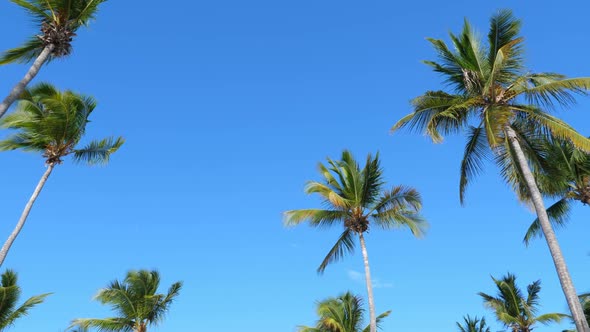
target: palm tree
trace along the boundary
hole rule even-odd
[[[578,201],[585,205],[590,204],[590,154],[575,148],[570,142],[557,140],[542,140],[538,160],[544,165],[534,172],[540,191],[545,195],[558,200],[546,210],[551,223],[556,227],[564,227],[568,220],[569,212],[574,201]],[[538,236],[542,237],[541,227],[538,218],[533,221],[525,236],[524,241],[527,245],[533,237]]]
[[[285,212],[285,225],[294,226],[306,221],[314,227],[331,226],[339,222],[345,229],[318,268],[318,272],[322,273],[329,264],[340,259],[347,253],[352,253],[355,246],[354,235],[358,236],[363,256],[370,317],[371,332],[376,332],[376,320],[372,287],[368,257],[364,236],[372,223],[384,229],[403,227],[408,227],[415,236],[421,236],[426,223],[420,215],[421,203],[421,197],[415,189],[403,186],[396,186],[389,191],[381,192],[384,184],[378,154],[374,157],[368,156],[365,166],[362,170],[350,152],[345,150],[339,160],[328,159],[328,166],[319,163],[319,170],[323,178],[323,182],[309,181],[305,189],[307,194],[315,193],[321,196],[328,209],[311,209],[291,210]]]
[[[7,270],[1,275],[0,296],[0,331],[3,331],[14,324],[17,319],[27,315],[30,309],[44,301],[44,300],[50,293],[43,294],[31,297],[18,307],[17,304],[21,294],[21,290],[17,283],[17,274],[11,270]]]
[[[490,328],[486,324],[485,318],[482,317],[480,320],[477,316],[473,318],[468,315],[469,316],[463,317],[464,321],[463,325],[462,323],[456,322],[456,323],[458,327],[461,332],[491,332]]]
[[[317,310],[319,319],[315,327],[300,326],[298,332],[369,332],[370,328],[370,324],[364,328],[362,327],[364,311],[361,298],[350,293],[351,292],[347,292],[337,297],[327,299],[318,303]],[[388,311],[381,314],[377,317],[377,327],[382,319],[389,315],[392,311]]]
[[[182,287],[182,282],[173,283],[166,294],[157,294],[160,281],[160,274],[156,271],[138,270],[140,271],[129,271],[122,283],[116,280],[111,282],[106,288],[100,290],[94,298],[102,303],[110,305],[112,310],[116,311],[118,316],[100,319],[92,318],[83,318],[74,320],[69,328],[76,327],[83,331],[90,328],[96,328],[101,331],[147,332],[148,326],[160,324]]]
[[[499,280],[492,277],[498,292],[496,297],[480,292],[479,294],[483,299],[486,306],[494,311],[498,321],[513,332],[531,332],[537,322],[545,325],[556,322],[558,323],[564,318],[568,317],[568,315],[557,313],[552,313],[537,315],[539,304],[540,280],[533,282],[527,286],[527,295],[525,298],[516,284],[516,277],[512,274],[508,274]]]
[[[502,10],[491,17],[487,46],[479,39],[467,21],[460,35],[450,34],[455,50],[450,50],[443,40],[429,39],[438,54],[439,62],[424,61],[436,71],[443,75],[452,91],[429,91],[413,100],[413,112],[402,118],[392,127],[393,131],[405,127],[426,132],[434,142],[441,142],[444,134],[467,130],[467,141],[460,169],[460,202],[464,202],[465,190],[471,178],[481,171],[485,159],[491,150],[497,156],[508,155],[510,159],[496,159],[504,171],[507,162],[514,167],[529,193],[554,262],[566,298],[580,332],[590,331],[586,322],[562,253],[548,218],[541,195],[527,160],[530,153],[527,135],[549,136],[568,141],[576,147],[586,151],[590,151],[590,141],[564,122],[543,111],[556,104],[567,106],[574,102],[574,93],[583,93],[590,85],[590,78],[570,78],[554,73],[530,73],[524,68],[523,39],[519,35],[521,23],[507,10]],[[525,132],[520,128],[535,128]]]
[[[0,55],[0,65],[16,62],[25,63],[35,60],[25,75],[13,88],[5,99],[0,104],[0,118],[4,115],[13,102],[17,100],[28,84],[37,75],[42,65],[53,59],[69,55],[72,50],[71,42],[77,31],[81,26],[86,26],[94,18],[100,4],[107,0],[10,0],[29,12],[39,29],[40,34],[33,36],[24,45],[9,50]]]
[[[0,251],[0,265],[2,265],[10,248],[23,227],[34,203],[55,166],[62,163],[64,157],[72,155],[75,162],[85,162],[91,165],[96,164],[106,164],[111,154],[117,150],[125,141],[121,138],[108,138],[98,141],[93,141],[83,147],[77,146],[84,135],[89,116],[96,106],[95,100],[91,97],[78,94],[69,90],[61,92],[51,85],[47,84],[39,84],[26,92],[19,103],[16,111],[2,119],[0,127],[17,130],[13,134],[0,141],[0,150],[10,150],[19,149],[41,153],[45,161],[47,168],[26,205],[17,224]]]

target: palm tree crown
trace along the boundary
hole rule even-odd
[[[13,62],[28,62],[38,57],[46,46],[52,47],[49,59],[65,56],[71,53],[71,43],[77,29],[88,24],[94,18],[100,4],[107,0],[10,0],[14,3],[25,9],[39,26],[40,34],[33,36],[22,46],[8,50],[0,58],[0,65]]]
[[[483,299],[485,305],[494,311],[498,320],[513,332],[528,332],[532,331],[536,323],[547,324],[555,322],[559,322],[564,318],[569,316],[559,313],[552,313],[537,315],[539,304],[540,281],[535,281],[527,286],[527,293],[526,298],[516,284],[516,278],[513,274],[508,274],[499,280],[492,277],[499,293],[495,297],[482,292],[478,293]]]
[[[328,166],[319,163],[319,171],[323,178],[323,182],[309,181],[305,189],[306,194],[317,194],[321,196],[328,209],[311,209],[291,210],[285,212],[285,226],[295,226],[307,220],[311,226],[317,227],[332,226],[339,223],[344,226],[344,230],[340,237],[319,266],[318,272],[323,272],[329,263],[341,259],[346,253],[354,251],[354,245],[353,235],[365,233],[372,223],[384,229],[390,229],[404,226],[409,228],[414,235],[421,236],[426,226],[425,222],[419,213],[422,205],[420,195],[415,189],[403,186],[395,186],[389,191],[382,191],[384,185],[383,172],[380,166],[379,156],[368,156],[364,167],[362,170],[349,151],[343,151],[340,161],[328,158]]]
[[[33,307],[43,302],[44,300],[51,293],[48,293],[31,297],[18,307],[17,304],[21,294],[21,290],[17,283],[17,274],[11,270],[7,270],[1,275],[0,296],[0,331],[3,331],[14,324],[17,319],[27,315],[29,310]]]
[[[78,144],[84,135],[89,117],[97,104],[92,97],[77,94],[69,90],[61,92],[49,84],[40,84],[27,91],[20,102],[16,111],[2,119],[0,124],[4,128],[17,130],[17,131],[0,142],[0,150],[11,150],[18,149],[42,153],[48,165],[60,164],[65,156],[72,155],[75,161],[79,162],[83,161],[92,164],[103,164],[108,162],[110,155],[114,152],[123,144],[124,140],[120,137],[116,139],[110,138],[90,142],[85,147],[78,147]]]
[[[362,327],[364,311],[362,307],[362,299],[349,292],[347,292],[337,297],[327,299],[318,303],[317,308],[319,319],[315,327],[300,326],[298,332],[368,332],[371,326]],[[388,311],[381,314],[377,317],[377,324],[392,312]]]
[[[146,332],[148,326],[161,323],[173,302],[178,295],[182,287],[182,282],[173,283],[166,294],[157,294],[160,282],[160,274],[156,271],[138,270],[140,271],[129,271],[125,279],[121,282],[116,280],[112,282],[105,288],[100,290],[94,298],[104,304],[108,304],[119,316],[102,319],[85,318],[73,320],[71,327],[77,327],[83,330],[94,327],[100,331],[127,332]]]
[[[429,39],[438,54],[439,61],[423,61],[443,76],[451,91],[428,91],[412,101],[414,111],[397,122],[393,127],[393,131],[405,127],[426,132],[434,142],[441,142],[444,135],[466,129],[468,136],[460,171],[460,200],[464,201],[465,190],[471,178],[480,172],[490,149],[498,156],[509,157],[509,164],[514,167],[515,153],[509,142],[510,130],[515,131],[524,151],[528,152],[527,137],[533,134],[554,136],[568,141],[578,148],[590,150],[590,141],[567,124],[544,111],[554,105],[568,105],[574,102],[574,94],[583,92],[590,87],[590,78],[570,78],[554,73],[531,73],[524,67],[523,38],[519,36],[521,24],[509,10],[502,10],[491,18],[487,46],[482,42],[466,20],[460,35],[450,34],[454,51],[441,40]],[[506,171],[506,158],[497,158],[505,176],[516,174]],[[536,130],[524,132],[525,128],[532,128]]]
[[[473,318],[469,316],[463,317],[464,321],[463,325],[457,321],[456,324],[460,332],[491,332],[491,329],[486,324],[485,318],[482,317],[481,319],[477,317]]]

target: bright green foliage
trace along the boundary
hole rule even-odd
[[[539,304],[540,281],[536,281],[527,286],[527,295],[525,296],[516,284],[516,278],[513,274],[508,274],[501,279],[492,278],[497,288],[498,293],[496,297],[480,292],[479,294],[483,299],[486,306],[494,311],[497,320],[513,332],[528,332],[532,331],[536,323],[547,324],[558,322],[569,316],[558,313],[552,313],[537,315]]]
[[[491,332],[490,328],[486,324],[485,318],[482,317],[480,320],[478,317],[473,318],[468,315],[469,316],[463,317],[464,321],[464,323],[462,324],[458,322],[456,323],[458,327],[461,332]]]
[[[300,326],[298,332],[368,332],[371,326],[362,327],[363,321],[363,316],[365,311],[362,307],[362,302],[361,298],[350,293],[351,292],[347,292],[337,297],[327,299],[318,303],[317,311],[319,319],[315,327]],[[386,317],[392,312],[388,311],[377,316],[377,326]]]
[[[67,55],[71,53],[71,42],[77,31],[81,26],[85,26],[94,18],[100,4],[107,0],[10,0],[24,9],[30,14],[34,21],[38,26],[40,33],[32,37],[22,46],[8,50],[0,56],[0,65],[15,62],[26,63],[37,57],[45,47],[51,44],[54,48],[49,59]]]
[[[580,201],[585,205],[590,203],[590,154],[575,148],[572,144],[566,141],[554,140],[543,140],[538,144],[539,156],[537,159],[540,165],[536,170],[535,175],[541,192],[547,196],[559,199],[546,210],[553,225],[557,227],[566,226],[573,201]],[[538,219],[536,219],[529,228],[525,236],[524,241],[528,244],[533,237],[542,235]]]
[[[554,73],[531,73],[524,67],[523,38],[519,36],[521,23],[509,10],[502,10],[491,17],[487,44],[482,41],[466,20],[460,35],[450,34],[452,49],[441,40],[429,39],[438,55],[438,61],[424,61],[435,71],[441,73],[450,91],[428,91],[412,101],[413,112],[401,119],[393,126],[392,131],[405,127],[424,132],[435,142],[441,142],[444,135],[464,131],[468,135],[460,170],[460,201],[464,202],[465,190],[471,179],[481,172],[486,158],[493,152],[504,176],[509,183],[525,183],[510,178],[514,176],[521,178],[520,168],[516,164],[515,152],[508,139],[508,129],[512,128],[517,134],[517,138],[526,156],[535,155],[527,143],[530,135],[541,137],[554,137],[570,142],[577,148],[590,151],[590,141],[567,124],[545,111],[556,105],[566,106],[575,102],[574,95],[585,92],[590,86],[590,78],[570,78]],[[533,128],[526,131],[522,128]]]
[[[29,310],[33,307],[43,302],[44,300],[51,293],[48,293],[31,297],[18,307],[17,304],[21,294],[21,290],[17,283],[17,275],[13,270],[8,270],[1,275],[0,298],[0,331],[3,331],[14,324],[17,319],[27,315]]]
[[[111,154],[116,151],[125,141],[120,137],[116,139],[109,138],[91,142],[82,148],[77,146],[84,135],[89,117],[97,104],[92,97],[77,94],[69,90],[61,92],[49,84],[39,84],[28,90],[19,102],[16,111],[4,117],[0,123],[1,127],[16,130],[16,132],[10,135],[5,139],[0,141],[0,150],[11,150],[18,149],[42,153],[48,164],[59,164],[65,156],[72,155],[75,161],[91,164],[103,164],[107,163]]]
[[[319,163],[319,171],[323,178],[323,182],[309,181],[305,189],[307,194],[318,194],[323,200],[326,209],[313,209],[291,210],[285,212],[285,225],[292,226],[308,221],[311,226],[318,227],[327,227],[339,224],[344,225],[344,231],[318,268],[318,272],[323,272],[327,265],[342,258],[346,253],[351,253],[355,248],[354,234],[361,234],[369,229],[371,223],[385,229],[392,229],[402,227],[408,227],[414,235],[421,236],[426,226],[425,222],[419,213],[422,204],[420,195],[415,189],[403,186],[395,186],[389,191],[382,191],[384,184],[382,172],[378,156],[368,156],[365,165],[362,169],[349,151],[344,151],[340,160],[333,160],[329,158],[327,165]]]
[[[100,319],[88,318],[75,319],[70,327],[77,327],[83,330],[91,328],[95,328],[100,331],[146,332],[149,325],[157,325],[163,321],[165,315],[182,288],[182,282],[177,282],[171,285],[166,294],[157,294],[160,281],[160,274],[156,271],[139,270],[128,272],[126,278],[121,282],[116,280],[112,282],[105,288],[100,290],[94,298],[104,304],[110,305],[113,311],[117,312],[117,317],[113,317]]]

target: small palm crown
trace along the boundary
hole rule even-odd
[[[60,164],[65,156],[72,155],[77,162],[84,161],[90,164],[102,164],[107,163],[111,154],[119,149],[124,142],[123,138],[108,138],[98,141],[94,141],[81,148],[77,147],[85,132],[89,117],[96,106],[95,100],[91,97],[78,94],[68,90],[61,92],[51,85],[47,84],[39,84],[25,92],[18,104],[15,112],[3,118],[0,122],[0,127],[17,130],[0,142],[0,150],[8,150],[21,149],[27,151],[41,152],[49,165]]]
[[[51,56],[53,58],[62,57],[70,54],[72,49],[71,43],[77,29],[88,24],[94,17],[100,4],[107,0],[10,0],[25,9],[39,26],[40,34],[32,37],[22,46],[6,51],[0,58],[0,64],[4,64],[14,62],[28,62],[37,57],[45,47],[52,47]]]

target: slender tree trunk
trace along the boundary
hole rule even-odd
[[[365,276],[368,295],[368,301],[370,317],[370,332],[375,332],[377,331],[375,310],[373,293],[372,284],[370,273],[369,261],[368,260],[368,255],[364,238],[363,233],[359,233],[359,238],[363,257],[365,272]]]
[[[51,173],[54,167],[53,163],[48,165],[47,169],[44,173],[34,191],[31,197],[25,207],[17,224],[15,228],[8,238],[3,246],[0,250],[0,265],[1,267],[7,255],[7,254],[16,238],[22,229],[30,212],[33,205],[35,201],[39,195],[44,185]]]
[[[8,96],[4,99],[0,105],[0,118],[4,115],[14,101],[19,98],[22,93],[31,80],[37,75],[42,65],[46,62],[54,48],[54,44],[48,44],[42,51],[33,63],[23,78],[13,87]]]
[[[582,306],[579,300],[566,264],[556,237],[548,218],[544,204],[543,199],[519,142],[516,133],[509,125],[504,128],[510,144],[514,150],[526,184],[540,224],[549,249],[564,293],[578,332],[590,332],[590,329],[584,315]]]

